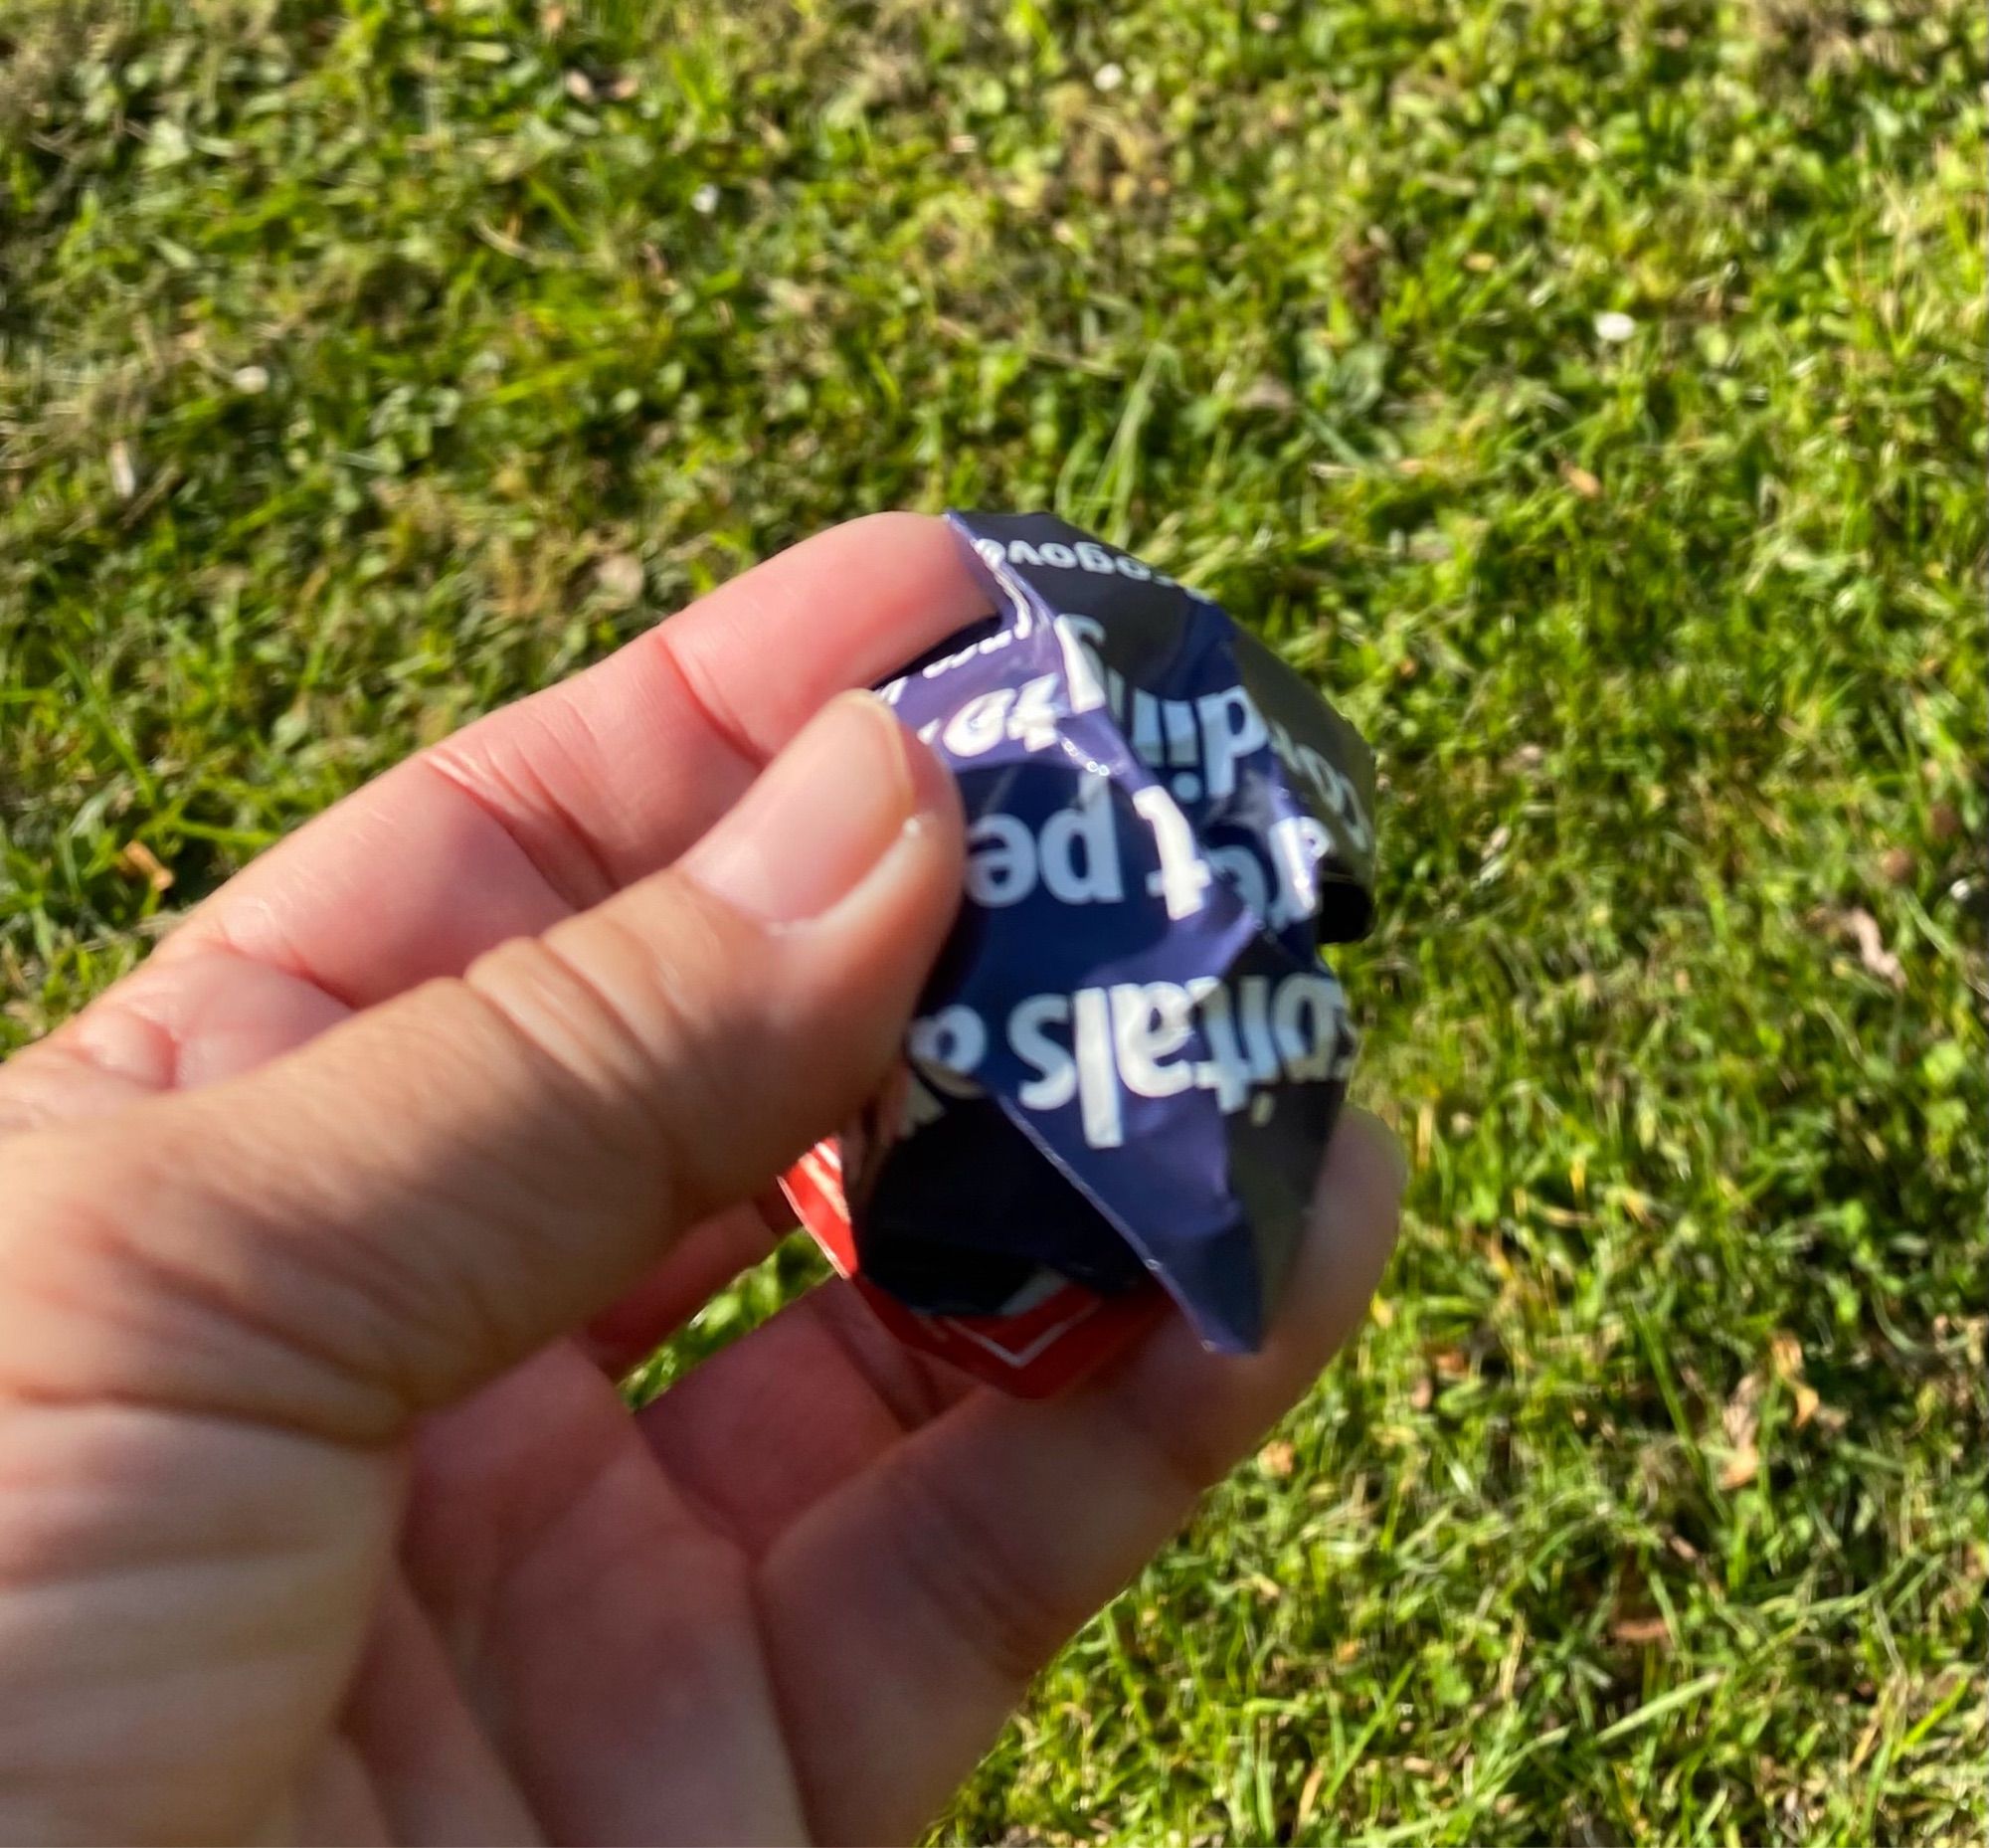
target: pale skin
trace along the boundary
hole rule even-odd
[[[962,832],[951,783],[862,686],[980,613],[982,601],[937,522],[886,514],[823,534],[745,575],[588,672],[482,721],[368,787],[248,868],[86,1012],[0,1069],[0,1839],[888,1840],[914,1835],[975,1763],[1038,1667],[1169,1536],[1354,1331],[1392,1244],[1402,1170],[1380,1126],[1350,1112],[1326,1157],[1311,1235],[1271,1341],[1244,1361],[1207,1356],[1178,1320],[1049,1405],[1010,1401],[898,1350],[839,1283],[817,1289],[633,1415],[614,1380],[769,1243],[755,1201],[787,1160],[845,1117],[884,1072],[960,893]]]

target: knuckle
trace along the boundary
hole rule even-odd
[[[704,1126],[721,1121],[724,1059],[710,1054],[725,1037],[699,976],[722,956],[718,924],[686,906],[681,920],[673,918],[667,953],[605,910],[589,915],[570,936],[559,932],[502,946],[471,968],[464,985],[524,1058],[543,1108],[553,1109],[588,1153],[618,1166],[660,1177],[686,1214],[710,1206],[709,1151],[726,1140],[706,1134]]]
[[[502,832],[552,893],[576,912],[599,903],[615,892],[616,881],[593,836],[560,794],[562,783],[571,786],[585,771],[574,766],[568,728],[554,721],[555,705],[541,712],[522,709],[512,714],[509,729],[472,727],[415,760],[451,788]],[[524,743],[505,741],[527,731]]]
[[[536,1093],[563,1105],[578,1128],[630,1154],[632,1140],[646,1141],[647,1120],[682,1029],[677,1002],[665,980],[636,1000],[626,967],[604,976],[597,955],[579,956],[549,937],[512,941],[485,956],[467,972],[464,985],[527,1066]]]

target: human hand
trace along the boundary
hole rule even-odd
[[[829,696],[882,675],[979,613],[978,594],[937,522],[888,514],[828,532],[744,576],[596,668],[469,728],[340,804],[206,902],[137,973],[0,1071],[0,1838],[881,1839],[913,1833],[971,1766],[1034,1672],[1302,1389],[1361,1315],[1394,1236],[1399,1163],[1379,1126],[1350,1111],[1328,1157],[1313,1233],[1271,1342],[1244,1361],[1207,1356],[1175,1317],[1101,1375],[1043,1406],[1003,1399],[896,1348],[841,1283],[820,1287],[632,1415],[613,1382],[768,1243],[752,1200],[792,1156],[844,1119],[884,1072],[960,892],[960,819],[947,777],[876,702]]]

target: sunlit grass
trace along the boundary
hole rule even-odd
[[[407,749],[581,662],[800,533],[877,505],[1054,506],[1206,587],[1320,676],[1378,746],[1387,776],[1381,929],[1345,967],[1370,1027],[1363,1083],[1415,1156],[1409,1226],[1375,1325],[1263,1454],[1055,1668],[944,1827],[978,1839],[1969,1843],[1984,1836],[1985,1281],[1982,80],[1985,24],[1961,0],[1264,0],[1264,4],[666,4],[125,7],[26,3],[0,15],[0,973],[10,1038],[34,1033],[132,962],[163,915]],[[707,1311],[693,1348],[766,1312],[795,1279],[793,1259]]]

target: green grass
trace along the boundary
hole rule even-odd
[[[478,4],[140,7],[12,3],[0,24],[0,961],[8,1039],[32,1036],[132,963],[162,916],[402,752],[585,660],[753,559],[830,520],[886,504],[1053,505],[1214,592],[1333,687],[1383,757],[1386,884],[1379,935],[1345,964],[1371,1026],[1364,1085],[1415,1153],[1409,1223],[1376,1327],[1168,1555],[1066,1653],[941,1829],[977,1839],[1968,1843],[1983,1839],[1988,1122],[1984,1022],[1983,18],[1971,0],[1203,0]],[[696,1342],[762,1313],[784,1283],[770,1271],[718,1306]],[[163,895],[119,851],[137,840],[174,875]]]

